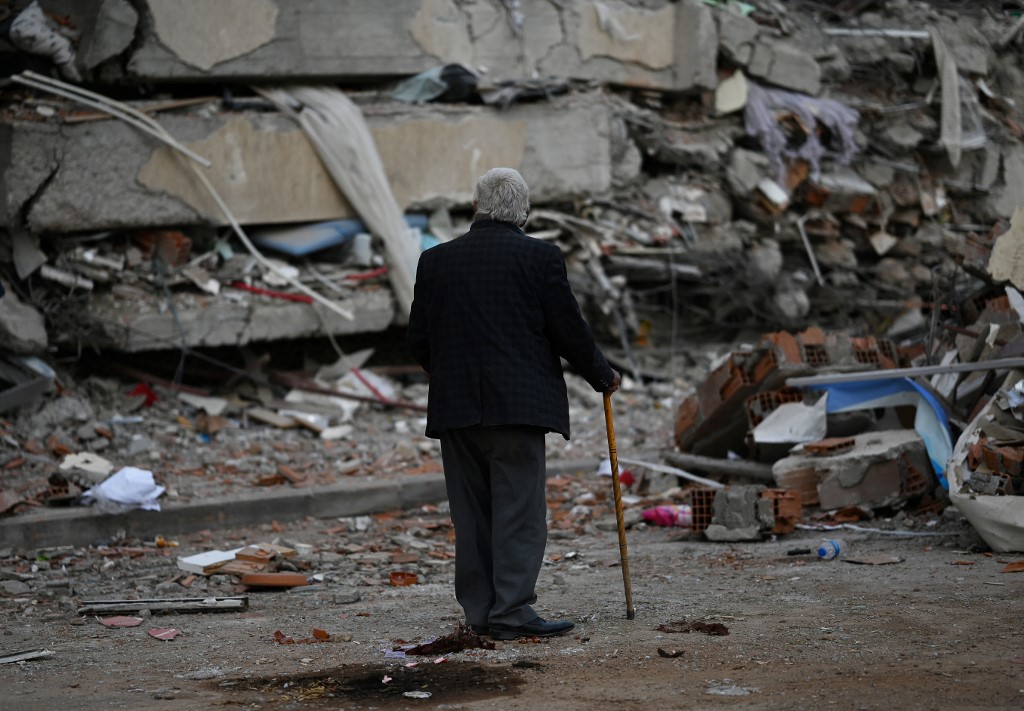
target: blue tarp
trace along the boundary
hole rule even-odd
[[[252,241],[261,247],[270,248],[295,257],[304,256],[331,247],[343,244],[360,232],[370,232],[361,219],[351,218],[303,225],[296,227],[274,228],[267,229],[251,234]],[[406,224],[411,228],[426,230],[428,223],[428,216],[424,214],[410,213],[404,216]]]
[[[842,412],[903,405],[916,405],[915,429],[924,442],[931,463],[942,486],[948,490],[948,483],[945,472],[953,447],[948,416],[943,407],[932,393],[909,378],[902,378],[816,386],[807,386],[812,389],[823,390],[828,393],[827,413]]]

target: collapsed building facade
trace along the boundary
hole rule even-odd
[[[381,332],[404,321],[418,249],[459,234],[467,222],[474,178],[496,164],[518,168],[531,187],[531,233],[562,245],[578,296],[623,370],[639,381],[666,377],[660,367],[677,352],[681,333],[803,331],[797,347],[780,335],[716,368],[678,412],[677,447],[721,457],[740,447],[770,409],[803,398],[785,390],[784,376],[809,375],[818,364],[868,370],[937,362],[953,351],[962,362],[996,356],[994,322],[1004,346],[1019,334],[1018,318],[977,320],[987,310],[1006,314],[1004,286],[1024,287],[1018,252],[1024,223],[1011,221],[1024,201],[1024,133],[1018,119],[1024,96],[1020,21],[999,3],[638,0],[500,0],[302,1],[42,0],[2,4],[9,25],[36,7],[43,28],[66,40],[41,51],[9,30],[0,139],[0,273],[9,293],[0,303],[0,351],[24,356],[87,347],[130,353]],[[888,483],[861,502],[876,504],[923,492],[924,449],[914,442],[878,456],[910,465],[887,469]],[[848,360],[819,361],[829,344],[808,325],[847,330],[872,343],[840,341]],[[969,406],[955,413],[965,424],[988,399],[993,380],[975,377]],[[777,482],[803,490],[810,504],[829,475],[795,483],[788,464]],[[91,98],[46,78],[53,73],[97,93]]]

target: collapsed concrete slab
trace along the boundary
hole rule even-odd
[[[394,316],[394,303],[390,291],[384,289],[360,290],[337,303],[354,314],[353,320],[345,319],[321,306],[280,300],[270,297],[235,293],[234,298],[186,293],[175,294],[174,301],[177,318],[161,296],[138,289],[114,290],[94,295],[87,310],[81,314],[81,323],[95,345],[127,352],[135,352],[176,348],[183,344],[192,347],[215,346],[239,346],[255,342],[381,331],[388,327]]]
[[[418,73],[442,63],[460,62],[497,79],[516,79],[526,76],[561,76],[672,90],[714,86],[717,34],[711,9],[695,0],[649,2],[570,0],[555,3],[547,0],[523,0],[513,13],[499,0],[462,3],[451,0],[394,0],[385,5],[376,0],[306,0],[284,3],[268,0],[144,0],[140,5],[145,19],[136,49],[127,65],[130,75],[147,81],[264,80],[271,76],[305,77],[326,80],[344,78],[378,79]]]
[[[400,206],[469,203],[476,178],[491,166],[502,165],[518,168],[529,183],[533,202],[603,193],[612,186],[610,106],[598,93],[565,96],[549,102],[519,105],[502,112],[486,107],[371,105],[363,108]],[[0,225],[14,225],[23,211],[33,232],[60,232],[167,225],[226,224],[224,217],[190,171],[170,149],[121,122],[112,120],[61,126],[23,121],[0,124],[0,171]],[[172,135],[214,163],[205,173],[242,224],[284,223],[335,219],[355,216],[297,124],[285,115],[256,113],[162,116],[161,123]]]

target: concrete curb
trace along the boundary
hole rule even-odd
[[[324,518],[351,516],[404,508],[446,500],[443,475],[432,474],[400,477],[379,481],[350,481],[330,486],[264,491],[206,499],[198,502],[164,504],[159,512],[137,510],[119,514],[99,513],[91,508],[49,509],[0,522],[0,546],[20,548],[37,548],[63,545],[86,546],[101,540],[124,536],[147,539],[156,535],[175,536],[202,530],[266,523],[272,520],[285,522],[308,516]]]
[[[205,529],[220,529],[264,523],[274,520],[288,522],[307,516],[326,518],[362,515],[444,501],[447,497],[442,473],[400,476],[378,481],[352,479],[330,486],[260,491],[185,503],[164,503],[160,512],[136,510],[121,514],[103,514],[92,508],[40,509],[31,513],[0,521],[0,546],[24,549],[64,546],[88,546],[102,540],[125,536],[150,540],[157,535],[177,536]],[[547,468],[547,476],[597,470],[597,460],[554,462]]]

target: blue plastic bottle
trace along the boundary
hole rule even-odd
[[[841,539],[832,539],[824,541],[817,549],[816,552],[818,557],[824,560],[829,560],[842,556],[846,551],[846,543]]]

